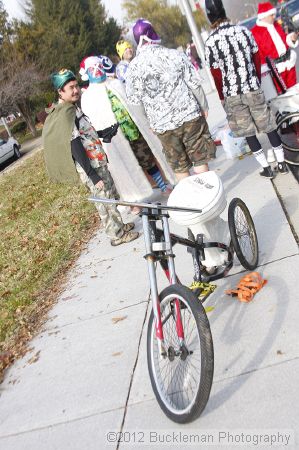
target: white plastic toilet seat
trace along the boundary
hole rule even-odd
[[[170,195],[168,201],[168,206],[172,206],[201,209],[202,213],[190,212],[169,211],[170,217],[178,224],[187,226],[203,223],[219,216],[226,206],[226,200],[222,183],[218,175],[213,171],[209,171],[201,174],[194,175],[184,179],[179,182]]]

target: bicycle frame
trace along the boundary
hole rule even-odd
[[[141,213],[146,254],[144,256],[147,262],[156,331],[156,337],[158,341],[159,352],[162,357],[166,357],[166,351],[164,343],[163,328],[157,282],[156,271],[156,262],[159,262],[170,284],[180,283],[175,270],[174,255],[172,248],[177,243],[187,247],[187,251],[192,253],[194,268],[194,279],[197,281],[203,281],[207,282],[216,280],[225,276],[233,265],[233,248],[217,242],[203,243],[203,235],[198,235],[195,241],[170,233],[167,210],[202,212],[199,210],[187,208],[170,207],[158,204],[138,203],[119,201],[113,199],[93,198],[88,199],[94,202],[107,203],[128,206],[136,206],[142,208]],[[203,276],[201,272],[201,261],[205,259],[204,253],[204,249],[214,247],[226,250],[228,254],[228,260],[215,274]],[[180,303],[177,299],[174,304],[176,328],[181,350],[184,346],[184,332],[181,315]],[[156,227],[156,221],[161,221],[162,229]],[[208,298],[209,294],[202,299],[202,302]]]
[[[166,262],[165,272],[170,284],[174,284],[178,282],[175,270],[174,259],[174,255],[172,251],[171,237],[169,228],[168,215],[157,209],[151,208],[144,208],[142,211],[142,220],[146,253],[145,258],[147,262],[152,299],[153,310],[155,318],[156,337],[158,342],[160,356],[166,356],[166,350],[164,345],[163,326],[161,318],[161,314],[156,275],[156,271],[155,264],[157,260]],[[183,328],[179,302],[177,299],[174,304],[175,312],[175,318],[177,335],[180,343],[180,349],[184,344],[184,332]],[[161,237],[163,236],[163,239],[157,241],[152,239],[156,237],[156,234],[151,233],[152,230],[150,220],[154,221],[161,220],[162,224]]]

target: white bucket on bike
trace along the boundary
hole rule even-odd
[[[213,171],[209,171],[204,173],[191,176],[180,181],[169,196],[168,202],[168,206],[172,206],[201,209],[201,212],[193,212],[169,211],[169,214],[173,221],[180,225],[190,228],[195,237],[199,234],[204,234],[204,243],[211,242],[220,242],[228,245],[229,235],[227,222],[220,218],[220,215],[226,207],[226,200],[222,183],[217,174]],[[227,261],[227,252],[217,248],[205,249],[205,261],[202,262],[206,267],[219,266],[223,264]]]
[[[297,84],[288,89],[287,90],[284,94],[281,94],[275,98],[274,97],[271,101],[271,105],[275,111],[277,110],[282,114],[288,112],[298,112],[299,108],[299,83],[297,83]]]

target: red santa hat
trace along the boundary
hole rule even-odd
[[[269,2],[265,2],[263,3],[259,3],[258,6],[258,14],[257,16],[259,20],[271,15],[276,14],[276,8]]]

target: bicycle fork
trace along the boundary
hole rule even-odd
[[[162,321],[156,274],[156,268],[155,264],[158,259],[166,261],[168,269],[165,271],[171,285],[177,283],[174,261],[174,253],[173,255],[169,226],[167,214],[161,214],[162,228],[162,240],[158,243],[155,238],[152,242],[152,238],[150,224],[150,218],[156,220],[157,214],[150,216],[150,213],[146,213],[142,215],[142,220],[146,253],[144,257],[147,262],[154,315],[155,319],[155,325],[156,337],[158,341],[159,354],[163,357],[168,356],[168,352],[165,346],[163,331],[163,325]],[[182,322],[179,300],[177,298],[174,303],[176,327],[176,329],[181,349],[184,345],[184,332]]]

